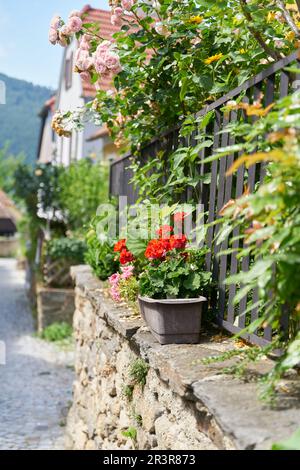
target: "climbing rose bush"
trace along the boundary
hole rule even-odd
[[[187,118],[190,114],[242,82],[274,61],[290,53],[298,45],[299,31],[299,13],[295,2],[280,2],[261,0],[222,0],[217,2],[208,0],[184,0],[180,2],[171,0],[160,0],[151,2],[125,0],[111,2],[111,22],[121,28],[110,41],[104,41],[101,35],[101,27],[85,23],[86,12],[72,12],[66,23],[56,16],[51,23],[50,39],[53,44],[68,45],[74,35],[80,44],[76,56],[76,71],[81,74],[83,79],[91,81],[98,91],[95,101],[88,106],[96,110],[99,120],[106,124],[117,145],[126,150],[129,146],[134,152],[143,143],[161,131]],[[101,80],[104,76],[113,79],[114,91],[101,90]],[[78,118],[72,123],[77,126]]]

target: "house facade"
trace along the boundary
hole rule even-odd
[[[66,111],[76,111],[76,109],[81,108],[96,96],[96,90],[94,86],[89,83],[82,80],[79,74],[74,71],[75,59],[75,54],[78,47],[78,43],[75,38],[69,46],[65,48],[62,63],[57,94],[55,98],[55,107],[50,109],[46,102],[41,114],[42,124],[40,143],[38,151],[38,161],[42,163],[48,163],[61,164],[67,167],[72,162],[88,157],[95,158],[106,161],[115,159],[118,155],[118,151],[110,138],[107,130],[105,126],[100,128],[88,122],[82,132],[73,131],[71,137],[60,137],[53,133],[51,127],[51,123],[55,110]],[[99,23],[101,34],[104,39],[111,40],[113,35],[119,28],[111,24],[111,12],[105,10],[95,9],[87,5],[81,11],[86,14],[85,21],[88,23]],[[107,90],[112,89],[113,85],[104,80],[101,84],[102,89]]]

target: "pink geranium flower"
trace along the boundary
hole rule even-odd
[[[121,278],[126,280],[133,276],[134,266],[130,265],[128,266],[124,266],[121,268],[122,274],[121,273]]]
[[[108,280],[111,286],[117,286],[120,280],[121,276],[119,273],[116,273],[111,276],[110,276]]]

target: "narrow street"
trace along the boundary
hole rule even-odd
[[[63,449],[64,443],[64,423],[71,397],[73,376],[72,365],[72,352],[59,349],[56,345],[47,343],[34,336],[34,322],[27,300],[25,286],[25,273],[17,269],[15,259],[0,259],[0,340],[1,344],[0,355],[4,342],[6,349],[6,365],[2,365],[4,359],[2,354],[0,360],[0,449],[30,450]]]

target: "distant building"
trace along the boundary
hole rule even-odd
[[[38,150],[38,161],[42,163],[51,162],[68,166],[71,162],[90,156],[97,157],[104,160],[113,159],[118,155],[118,151],[109,136],[106,126],[104,126],[100,129],[89,122],[82,132],[73,132],[71,138],[59,137],[52,132],[51,125],[52,118],[55,110],[68,111],[73,111],[84,106],[84,104],[93,99],[96,94],[96,90],[94,86],[87,82],[83,81],[78,73],[74,72],[74,57],[79,43],[74,39],[70,45],[65,49],[63,59],[57,95],[47,102],[41,112],[42,125],[40,143]],[[113,34],[120,29],[111,24],[111,12],[93,8],[88,5],[81,10],[87,14],[85,21],[87,23],[99,23],[102,37],[107,40],[111,40]],[[101,85],[101,89],[108,90],[113,88],[113,84],[104,78]],[[53,108],[53,99],[56,105]]]
[[[17,221],[21,218],[21,214],[7,195],[0,188],[0,236],[13,236],[17,231]]]
[[[41,119],[41,127],[38,148],[38,159],[39,163],[51,163],[55,159],[56,151],[55,134],[51,127],[51,123],[55,112],[56,100],[56,96],[53,96],[45,103],[39,115]]]

